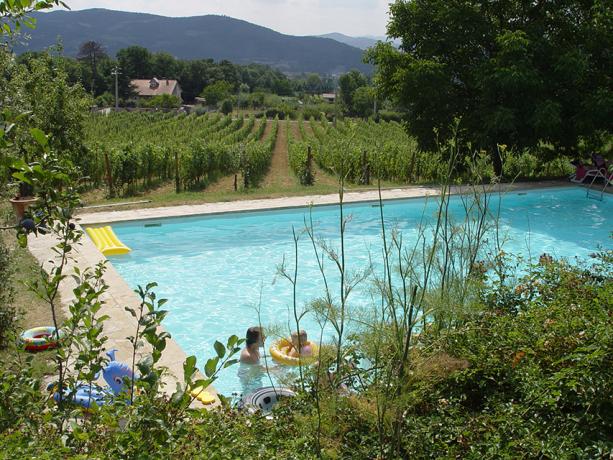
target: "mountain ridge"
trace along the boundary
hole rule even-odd
[[[38,51],[55,44],[60,36],[66,55],[75,56],[81,43],[91,40],[100,42],[110,55],[115,55],[119,49],[134,45],[142,46],[153,52],[165,51],[180,59],[201,59],[228,60],[238,64],[257,63],[266,64],[288,73],[316,72],[322,74],[339,74],[355,68],[366,73],[372,73],[372,66],[362,63],[363,50],[330,39],[310,36],[306,37],[287,35],[243,20],[217,15],[194,16],[177,18],[143,13],[124,12],[99,8],[74,11],[55,11],[33,14],[37,21],[37,28],[29,33],[30,37],[26,46],[15,46],[15,52]]]

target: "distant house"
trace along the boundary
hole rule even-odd
[[[336,94],[334,93],[323,93],[322,95],[321,93],[321,98],[330,103],[334,103],[336,99]]]
[[[131,80],[131,85],[136,93],[139,97],[148,98],[165,94],[176,96],[180,99],[182,91],[177,80],[163,79],[154,78],[150,79],[137,79]]]

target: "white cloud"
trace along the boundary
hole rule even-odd
[[[101,8],[157,14],[168,16],[192,16],[210,14],[226,15],[264,26],[289,35],[314,35],[332,32],[338,32],[353,36],[374,35],[384,35],[388,17],[388,0],[186,0],[170,2],[166,0],[65,0],[71,9]]]

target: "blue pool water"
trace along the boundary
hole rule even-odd
[[[201,366],[214,354],[213,343],[235,334],[243,338],[246,328],[258,324],[258,309],[261,324],[288,334],[293,324],[291,284],[277,273],[277,268],[285,259],[291,269],[294,252],[292,226],[300,233],[308,213],[308,208],[286,210],[253,212],[113,224],[116,235],[133,250],[129,255],[110,257],[111,262],[132,288],[156,280],[158,296],[169,299],[165,327],[187,353],[196,355]],[[562,188],[501,195],[499,220],[500,234],[506,237],[505,252],[521,255],[526,259],[537,260],[540,253],[547,252],[555,257],[586,258],[600,247],[610,249],[613,245],[609,235],[613,228],[613,197],[607,195],[603,201],[587,200],[583,188]],[[381,239],[379,208],[370,203],[346,205],[345,212],[352,217],[347,225],[345,242],[349,271],[364,269],[372,258],[375,268],[380,267]],[[388,229],[395,227],[402,233],[406,247],[416,240],[420,221],[434,221],[437,206],[436,199],[387,201],[383,208]],[[297,298],[301,310],[308,301],[322,296],[324,287],[311,243],[306,234],[301,234],[298,245],[299,259]],[[339,247],[339,211],[337,206],[314,207],[312,213],[317,237],[325,239],[334,249]],[[214,386],[225,395],[246,390],[238,374],[239,366],[224,370]],[[372,284],[365,280],[351,295],[349,303],[357,308],[368,308],[372,303]],[[322,330],[313,314],[307,314],[300,325],[316,338]],[[325,264],[334,293],[338,292],[337,278],[330,259]],[[450,209],[457,216],[464,215],[461,198],[453,197]],[[491,198],[495,208],[499,205],[499,195]],[[325,329],[324,337],[331,333]]]

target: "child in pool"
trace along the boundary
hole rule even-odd
[[[307,357],[312,356],[312,349],[309,341],[307,335],[306,331],[300,329],[299,333],[294,331],[291,336],[292,346],[288,353],[289,357]]]

